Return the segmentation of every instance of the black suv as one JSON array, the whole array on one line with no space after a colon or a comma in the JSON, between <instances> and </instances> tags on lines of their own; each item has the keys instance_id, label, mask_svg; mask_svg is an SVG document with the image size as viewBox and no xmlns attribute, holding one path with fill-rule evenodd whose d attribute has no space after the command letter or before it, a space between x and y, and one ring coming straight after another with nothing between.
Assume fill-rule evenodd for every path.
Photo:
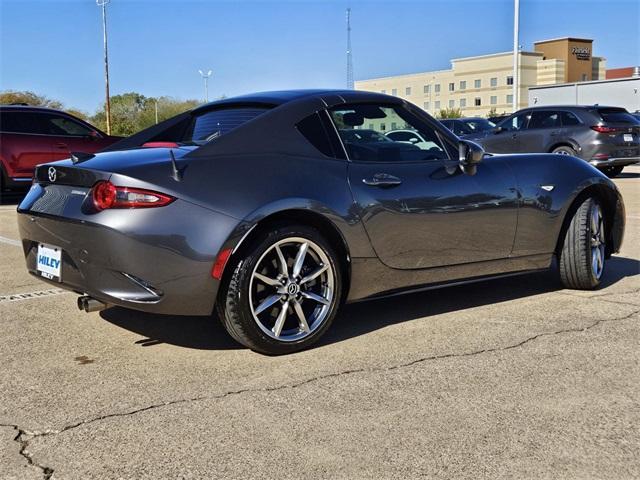
<instances>
[{"instance_id":1,"label":"black suv","mask_svg":"<svg viewBox=\"0 0 640 480\"><path fill-rule=\"evenodd\" d=\"M575 156L584 159L611 177L618 175L624 167L640 161L640 121L623 108L594 105L592 106L550 106L529 108L518 111L502 121L491 131L465 137L481 144L488 152L499 153L523 153L550 152Z\"/></svg>"}]
</instances>

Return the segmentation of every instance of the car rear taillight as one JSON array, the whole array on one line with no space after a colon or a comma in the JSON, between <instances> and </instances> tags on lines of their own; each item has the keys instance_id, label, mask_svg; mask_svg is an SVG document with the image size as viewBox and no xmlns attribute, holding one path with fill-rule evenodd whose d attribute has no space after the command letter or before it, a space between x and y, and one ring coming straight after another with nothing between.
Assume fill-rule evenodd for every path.
<instances>
[{"instance_id":1,"label":"car rear taillight","mask_svg":"<svg viewBox=\"0 0 640 480\"><path fill-rule=\"evenodd\" d=\"M593 130L599 133L613 133L617 131L617 129L612 127L608 127L599 125L589 127Z\"/></svg>"},{"instance_id":2,"label":"car rear taillight","mask_svg":"<svg viewBox=\"0 0 640 480\"><path fill-rule=\"evenodd\" d=\"M109 181L99 181L93 186L92 197L95 208L99 211L107 209L120 208L144 208L159 207L167 205L176 199L175 198L161 193L144 189L116 186Z\"/></svg>"}]
</instances>

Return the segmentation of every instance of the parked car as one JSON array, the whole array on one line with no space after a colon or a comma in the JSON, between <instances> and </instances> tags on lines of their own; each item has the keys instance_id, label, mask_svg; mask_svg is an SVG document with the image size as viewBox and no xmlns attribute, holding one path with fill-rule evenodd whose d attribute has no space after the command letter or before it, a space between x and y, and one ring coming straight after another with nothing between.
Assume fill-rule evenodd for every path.
<instances>
[{"instance_id":1,"label":"parked car","mask_svg":"<svg viewBox=\"0 0 640 480\"><path fill-rule=\"evenodd\" d=\"M160 314L209 316L215 311L232 338L263 354L282 354L308 347L325 333L343 303L412 290L445 286L549 268L556 257L565 287L590 290L600 284L606 259L620 248L624 230L624 207L621 195L611 180L576 157L544 154L485 156L481 146L456 136L421 109L397 97L362 91L307 90L264 93L226 99L200 106L114 144L101 154L37 166L34 185L18 208L19 230L29 272L50 284L80 293L78 307L91 312L113 305ZM383 134L385 126L400 120L429 144L429 149L360 132Z\"/></svg>"},{"instance_id":2,"label":"parked car","mask_svg":"<svg viewBox=\"0 0 640 480\"><path fill-rule=\"evenodd\" d=\"M632 115L639 120L640 120L640 111L636 110L638 111L633 112Z\"/></svg>"},{"instance_id":3,"label":"parked car","mask_svg":"<svg viewBox=\"0 0 640 480\"><path fill-rule=\"evenodd\" d=\"M467 135L471 135L492 130L495 128L496 124L484 118L478 117L467 117L469 118L447 119L441 119L441 123L458 136L461 137Z\"/></svg>"},{"instance_id":4,"label":"parked car","mask_svg":"<svg viewBox=\"0 0 640 480\"><path fill-rule=\"evenodd\" d=\"M479 135L472 135L467 138L479 142L488 152L501 153L520 153L549 152L575 156L584 159L611 177L618 175L624 167L640 161L640 121L623 108L593 105L591 106L551 106L527 108L519 111L504 120L491 132L485 132Z\"/></svg>"},{"instance_id":5,"label":"parked car","mask_svg":"<svg viewBox=\"0 0 640 480\"><path fill-rule=\"evenodd\" d=\"M395 142L400 142L413 145L422 150L428 150L431 148L435 148L439 149L438 145L428 139L423 137L417 130L404 129L402 130L394 130L385 134L386 137Z\"/></svg>"},{"instance_id":6,"label":"parked car","mask_svg":"<svg viewBox=\"0 0 640 480\"><path fill-rule=\"evenodd\" d=\"M491 116L487 117L487 120L497 125L497 124L510 116L509 114L503 114L499 115Z\"/></svg>"},{"instance_id":7,"label":"parked car","mask_svg":"<svg viewBox=\"0 0 640 480\"><path fill-rule=\"evenodd\" d=\"M76 151L88 153L94 153L118 141L121 137L109 136L88 123L65 112L49 108L21 105L0 105L0 189L28 187L32 179L34 169L36 165L70 157L70 153Z\"/></svg>"}]
</instances>

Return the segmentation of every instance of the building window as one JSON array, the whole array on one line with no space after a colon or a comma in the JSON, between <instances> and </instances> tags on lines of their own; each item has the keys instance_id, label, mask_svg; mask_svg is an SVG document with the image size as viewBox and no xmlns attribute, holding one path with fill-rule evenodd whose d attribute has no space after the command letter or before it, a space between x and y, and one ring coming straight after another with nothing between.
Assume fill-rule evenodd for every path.
<instances>
[{"instance_id":1,"label":"building window","mask_svg":"<svg viewBox=\"0 0 640 480\"><path fill-rule=\"evenodd\" d=\"M462 108L466 107L466 98L461 98L460 101L460 107Z\"/></svg>"},{"instance_id":2,"label":"building window","mask_svg":"<svg viewBox=\"0 0 640 480\"><path fill-rule=\"evenodd\" d=\"M424 102L424 110L429 110L430 106L429 102Z\"/></svg>"},{"instance_id":3,"label":"building window","mask_svg":"<svg viewBox=\"0 0 640 480\"><path fill-rule=\"evenodd\" d=\"M386 90L382 89L384 90L381 90L382 95L383 94L386 94Z\"/></svg>"},{"instance_id":4,"label":"building window","mask_svg":"<svg viewBox=\"0 0 640 480\"><path fill-rule=\"evenodd\" d=\"M423 93L428 94L430 91L430 85L424 85L423 89Z\"/></svg>"},{"instance_id":5,"label":"building window","mask_svg":"<svg viewBox=\"0 0 640 480\"><path fill-rule=\"evenodd\" d=\"M582 81L587 81L587 74L582 74Z\"/></svg>"},{"instance_id":6,"label":"building window","mask_svg":"<svg viewBox=\"0 0 640 480\"><path fill-rule=\"evenodd\" d=\"M394 130L398 127L397 126L396 122L392 122L391 125L391 129Z\"/></svg>"},{"instance_id":7,"label":"building window","mask_svg":"<svg viewBox=\"0 0 640 480\"><path fill-rule=\"evenodd\" d=\"M380 126L380 130L384 131L385 129L386 131L386 125L383 123L381 123Z\"/></svg>"},{"instance_id":8,"label":"building window","mask_svg":"<svg viewBox=\"0 0 640 480\"><path fill-rule=\"evenodd\" d=\"M467 82L465 81L460 81L459 89L461 90L465 90L466 88L466 86Z\"/></svg>"},{"instance_id":9,"label":"building window","mask_svg":"<svg viewBox=\"0 0 640 480\"><path fill-rule=\"evenodd\" d=\"M508 85L513 85L514 81L513 83L513 76L507 76L506 83Z\"/></svg>"},{"instance_id":10,"label":"building window","mask_svg":"<svg viewBox=\"0 0 640 480\"><path fill-rule=\"evenodd\" d=\"M450 109L453 109L455 106L455 100L449 100L449 103L448 104Z\"/></svg>"},{"instance_id":11,"label":"building window","mask_svg":"<svg viewBox=\"0 0 640 480\"><path fill-rule=\"evenodd\" d=\"M435 110L440 110L440 101L436 101L435 104Z\"/></svg>"},{"instance_id":12,"label":"building window","mask_svg":"<svg viewBox=\"0 0 640 480\"><path fill-rule=\"evenodd\" d=\"M369 125L369 129L372 130L374 129L374 124L370 123Z\"/></svg>"},{"instance_id":13,"label":"building window","mask_svg":"<svg viewBox=\"0 0 640 480\"><path fill-rule=\"evenodd\" d=\"M405 95L411 95L411 87L406 87L405 90Z\"/></svg>"},{"instance_id":14,"label":"building window","mask_svg":"<svg viewBox=\"0 0 640 480\"><path fill-rule=\"evenodd\" d=\"M506 94L506 103L508 104L512 104L513 102L513 96L512 94L508 94L507 96Z\"/></svg>"},{"instance_id":15,"label":"building window","mask_svg":"<svg viewBox=\"0 0 640 480\"><path fill-rule=\"evenodd\" d=\"M450 84L449 82L449 91L452 92L455 90L455 83L451 82Z\"/></svg>"},{"instance_id":16,"label":"building window","mask_svg":"<svg viewBox=\"0 0 640 480\"><path fill-rule=\"evenodd\" d=\"M474 101L475 106L481 106L481 99L480 97L476 97Z\"/></svg>"},{"instance_id":17,"label":"building window","mask_svg":"<svg viewBox=\"0 0 640 480\"><path fill-rule=\"evenodd\" d=\"M490 99L490 104L492 105L496 105L497 103L497 96L491 96Z\"/></svg>"},{"instance_id":18,"label":"building window","mask_svg":"<svg viewBox=\"0 0 640 480\"><path fill-rule=\"evenodd\" d=\"M474 88L481 88L481 81L480 79L476 79L475 81L474 79Z\"/></svg>"},{"instance_id":19,"label":"building window","mask_svg":"<svg viewBox=\"0 0 640 480\"><path fill-rule=\"evenodd\" d=\"M435 93L439 93L440 91L440 84L435 84L435 88L434 89Z\"/></svg>"},{"instance_id":20,"label":"building window","mask_svg":"<svg viewBox=\"0 0 640 480\"><path fill-rule=\"evenodd\" d=\"M397 96L397 89L393 88L395 89L392 89L392 94L393 96Z\"/></svg>"},{"instance_id":21,"label":"building window","mask_svg":"<svg viewBox=\"0 0 640 480\"><path fill-rule=\"evenodd\" d=\"M490 79L490 86L493 87L497 87L498 80L497 77L494 77Z\"/></svg>"}]
</instances>

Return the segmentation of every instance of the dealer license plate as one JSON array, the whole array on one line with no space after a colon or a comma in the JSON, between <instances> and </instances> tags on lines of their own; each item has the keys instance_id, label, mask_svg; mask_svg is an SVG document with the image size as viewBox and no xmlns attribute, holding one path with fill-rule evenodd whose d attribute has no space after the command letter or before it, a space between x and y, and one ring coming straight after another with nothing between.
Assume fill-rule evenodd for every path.
<instances>
[{"instance_id":1,"label":"dealer license plate","mask_svg":"<svg viewBox=\"0 0 640 480\"><path fill-rule=\"evenodd\" d=\"M624 134L623 136L623 140L626 142L632 142L633 140L633 135L631 134Z\"/></svg>"},{"instance_id":2,"label":"dealer license plate","mask_svg":"<svg viewBox=\"0 0 640 480\"><path fill-rule=\"evenodd\" d=\"M61 281L61 264L62 250L58 247L43 244L39 244L38 247L36 268L39 274L47 279Z\"/></svg>"}]
</instances>

